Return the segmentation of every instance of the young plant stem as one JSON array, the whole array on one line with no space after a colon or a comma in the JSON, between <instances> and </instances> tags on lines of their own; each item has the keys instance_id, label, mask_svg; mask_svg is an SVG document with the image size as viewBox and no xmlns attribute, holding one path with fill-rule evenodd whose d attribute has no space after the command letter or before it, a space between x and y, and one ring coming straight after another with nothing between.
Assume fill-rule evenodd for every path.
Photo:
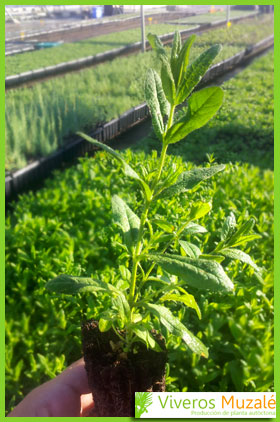
<instances>
[{"instance_id":1,"label":"young plant stem","mask_svg":"<svg viewBox=\"0 0 280 422\"><path fill-rule=\"evenodd\" d=\"M177 232L175 237L173 238L175 239L170 240L167 244L162 250L160 253L162 254L171 246L173 242L177 240L178 241L181 234L186 227L190 222L191 221L186 221ZM145 279L143 279L144 284L147 280L148 280L149 276L155 265L154 263L153 263L147 272L146 275ZM212 253L216 251L214 249L214 251Z\"/></svg>"},{"instance_id":2,"label":"young plant stem","mask_svg":"<svg viewBox=\"0 0 280 422\"><path fill-rule=\"evenodd\" d=\"M151 197L148 201L146 198L143 211L141 216L140 223L135 249L132 258L132 268L130 288L129 299L131 305L130 316L130 322L132 323L133 308L135 305L134 300L136 288L137 276L137 272L140 261L140 256L142 248L142 240L144 229L146 222L149 210L150 205L152 201L155 189L160 179L162 172L166 156L168 145L165 141L165 137L168 130L171 126L173 122L174 114L176 105L172 105L170 110L170 114L168 120L166 130L163 135L163 143L159 163L159 167L153 182L151 189ZM127 345L131 344L131 340L132 334L131 330L128 330L127 337Z\"/></svg>"},{"instance_id":3,"label":"young plant stem","mask_svg":"<svg viewBox=\"0 0 280 422\"><path fill-rule=\"evenodd\" d=\"M146 200L143 212L141 216L140 224L135 250L133 256L132 272L131 279L130 293L129 298L131 302L133 301L135 293L136 284L137 272L139 261L139 254L141 253L142 245L142 237L146 220L148 213L150 203L151 202Z\"/></svg>"}]
</instances>

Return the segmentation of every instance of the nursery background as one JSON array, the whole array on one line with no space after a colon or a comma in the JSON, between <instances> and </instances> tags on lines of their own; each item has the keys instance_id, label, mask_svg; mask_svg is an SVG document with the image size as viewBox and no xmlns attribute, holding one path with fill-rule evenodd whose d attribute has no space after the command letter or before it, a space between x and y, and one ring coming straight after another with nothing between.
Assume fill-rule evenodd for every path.
<instances>
[{"instance_id":1,"label":"nursery background","mask_svg":"<svg viewBox=\"0 0 280 422\"><path fill-rule=\"evenodd\" d=\"M223 105L213 120L181 142L170 147L167 165L185 168L225 163L225 171L180 196L180 204L172 198L161 199L156 206L165 216L165 230L169 232L186 207L198 200L212 200L212 211L201 218L185 238L207 254L221 238L225 219L233 213L239 226L255 218L251 239L241 239L238 248L254 258L253 266L241 257L236 261L224 260L223 265L235 287L235 295L224 296L219 293L197 293L193 288L187 290L196 297L201 314L199 319L195 310L176 303L171 305L173 311L209 349L209 359L195 355L173 336L168 336L169 359L166 377L167 391L274 391L273 376L273 24L273 6L176 6L144 7L141 14L140 6L6 6L6 251L6 409L7 413L32 389L61 372L66 366L81 357L80 321L97 317L108 299L93 294L67 297L51 295L45 289L46 282L61 273L97 277L116 286L128 279L130 269L122 257L123 247L120 234L112 222L111 198L117 192L137 211L140 201L134 182L124 177L120 163L81 139L76 133L79 129L119 150L134 169L140 159L151 168L160 149L144 101L144 79L148 68L157 66L156 53L150 49L145 39L149 32L157 34L168 47L172 41L174 31L179 30L184 40L195 32L197 37L192 50L190 60L215 43L221 43L223 48L202 84L222 86L225 96ZM117 261L121 266L121 274L115 269Z\"/></svg>"}]
</instances>

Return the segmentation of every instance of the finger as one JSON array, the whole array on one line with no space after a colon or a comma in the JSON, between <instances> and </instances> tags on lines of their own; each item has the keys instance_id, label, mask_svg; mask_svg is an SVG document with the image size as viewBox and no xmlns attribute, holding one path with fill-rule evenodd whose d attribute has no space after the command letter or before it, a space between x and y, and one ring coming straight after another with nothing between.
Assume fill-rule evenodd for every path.
<instances>
[{"instance_id":1,"label":"finger","mask_svg":"<svg viewBox=\"0 0 280 422\"><path fill-rule=\"evenodd\" d=\"M90 393L91 391L88 385L88 381L85 366L84 358L82 358L72 364L53 380L51 382L62 383L69 386L76 391L77 394L81 395Z\"/></svg>"},{"instance_id":2,"label":"finger","mask_svg":"<svg viewBox=\"0 0 280 422\"><path fill-rule=\"evenodd\" d=\"M80 416L84 416L82 417L88 416L90 412L93 408L94 407L94 403L93 398L91 393L87 394L85 394L81 396L81 411Z\"/></svg>"},{"instance_id":3,"label":"finger","mask_svg":"<svg viewBox=\"0 0 280 422\"><path fill-rule=\"evenodd\" d=\"M45 383L38 387L29 394L25 398L8 416L80 416L81 408L81 396L90 392L88 385L87 376L84 365L84 361L83 358L75 362L59 375L55 378Z\"/></svg>"}]
</instances>

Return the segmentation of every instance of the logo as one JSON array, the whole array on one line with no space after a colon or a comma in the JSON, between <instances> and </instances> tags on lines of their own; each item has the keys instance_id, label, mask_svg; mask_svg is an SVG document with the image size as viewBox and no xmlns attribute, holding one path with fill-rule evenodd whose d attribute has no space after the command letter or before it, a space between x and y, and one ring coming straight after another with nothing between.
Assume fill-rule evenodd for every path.
<instances>
[{"instance_id":1,"label":"logo","mask_svg":"<svg viewBox=\"0 0 280 422\"><path fill-rule=\"evenodd\" d=\"M135 418L141 418L142 414L144 413L148 413L147 407L151 405L153 403L152 394L153 393L145 392L138 392L136 393L135 394Z\"/></svg>"},{"instance_id":2,"label":"logo","mask_svg":"<svg viewBox=\"0 0 280 422\"><path fill-rule=\"evenodd\" d=\"M276 392L171 392L135 392L135 418L147 418L151 419L156 418L276 418Z\"/></svg>"}]
</instances>

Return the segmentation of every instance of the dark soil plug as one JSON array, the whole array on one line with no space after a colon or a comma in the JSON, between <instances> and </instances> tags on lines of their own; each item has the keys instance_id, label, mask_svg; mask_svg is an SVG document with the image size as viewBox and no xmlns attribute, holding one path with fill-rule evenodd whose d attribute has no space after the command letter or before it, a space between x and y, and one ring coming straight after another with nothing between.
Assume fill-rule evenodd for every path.
<instances>
[{"instance_id":1,"label":"dark soil plug","mask_svg":"<svg viewBox=\"0 0 280 422\"><path fill-rule=\"evenodd\" d=\"M82 325L82 338L85 367L88 375L89 385L92 392L95 405L94 412L91 416L106 417L125 417L134 416L134 393L138 391L142 392L146 391L157 392L165 391L165 365L167 361L167 353L163 338L159 335L152 333L155 339L164 351L162 352L156 352L152 350L147 350L145 344L139 342L138 353L135 354L131 352L127 354L117 347L120 340L113 330L105 332L100 332L98 328L98 322L90 320Z\"/></svg>"}]
</instances>

